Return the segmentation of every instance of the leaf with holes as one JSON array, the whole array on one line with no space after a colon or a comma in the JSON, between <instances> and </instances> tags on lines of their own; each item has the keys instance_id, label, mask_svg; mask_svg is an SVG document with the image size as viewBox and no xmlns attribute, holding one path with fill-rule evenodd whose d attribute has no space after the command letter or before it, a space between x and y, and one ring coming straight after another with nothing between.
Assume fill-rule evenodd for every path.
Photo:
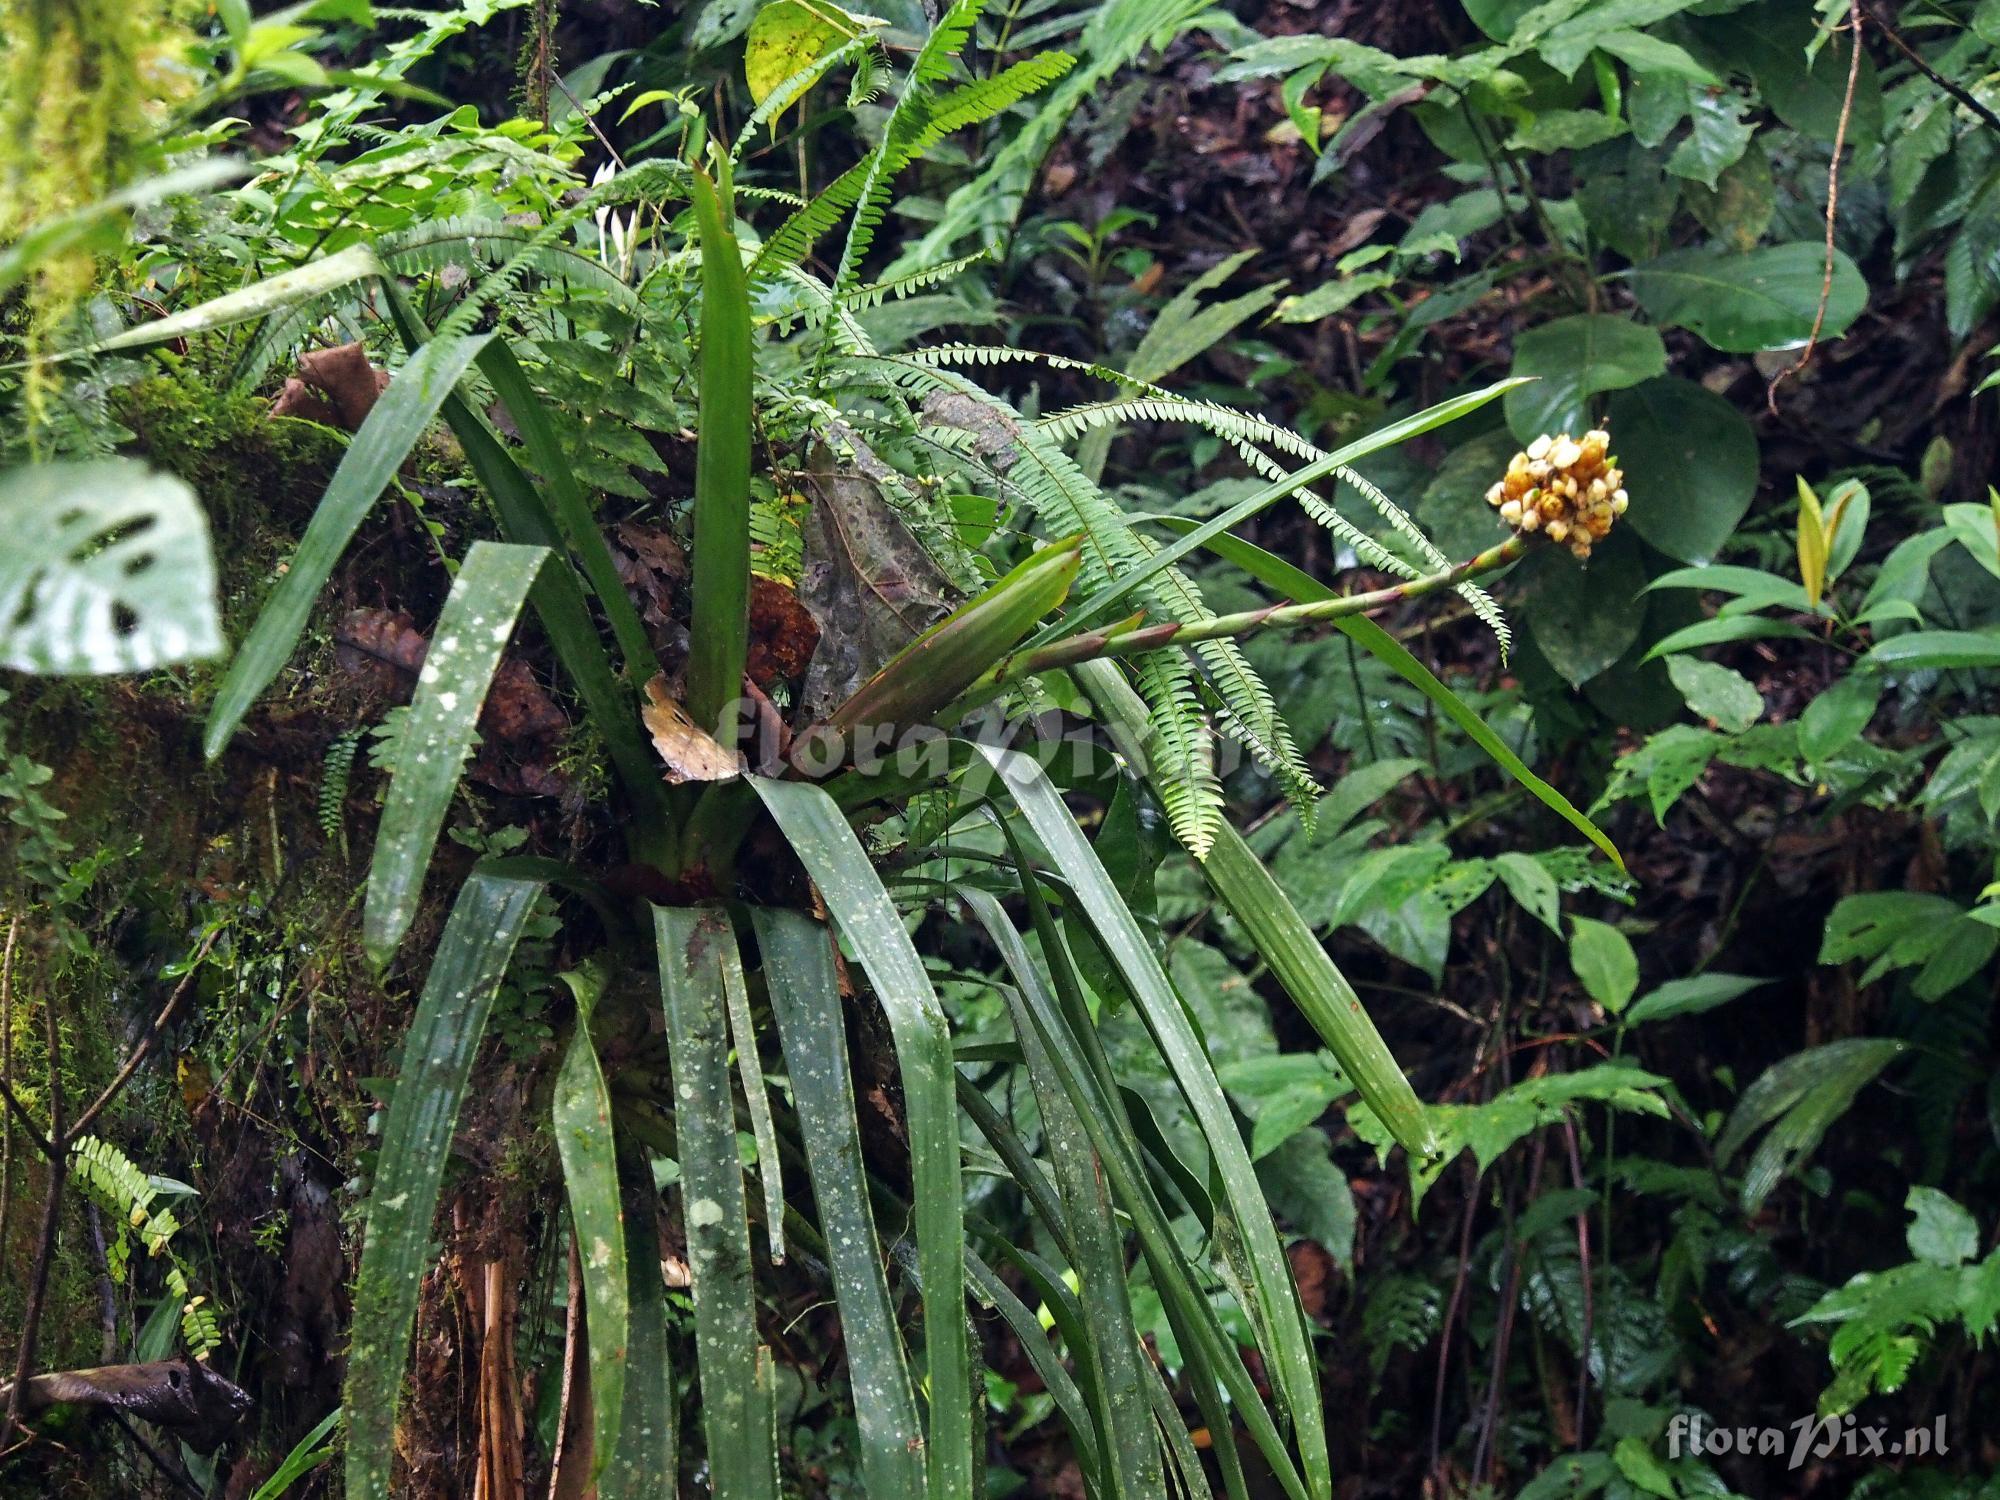
<instances>
[{"instance_id":1,"label":"leaf with holes","mask_svg":"<svg viewBox=\"0 0 2000 1500\"><path fill-rule=\"evenodd\" d=\"M141 671L216 654L223 647L215 600L215 574L206 519L192 492L181 482L126 459L97 462L40 464L0 473L0 512L14 541L0 553L0 665L27 672L78 675Z\"/></svg>"}]
</instances>

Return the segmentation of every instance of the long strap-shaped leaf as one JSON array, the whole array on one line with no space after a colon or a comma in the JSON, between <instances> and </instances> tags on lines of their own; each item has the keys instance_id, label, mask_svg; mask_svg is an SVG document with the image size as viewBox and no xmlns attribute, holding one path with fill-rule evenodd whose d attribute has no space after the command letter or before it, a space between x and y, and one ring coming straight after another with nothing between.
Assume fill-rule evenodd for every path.
<instances>
[{"instance_id":1,"label":"long strap-shaped leaf","mask_svg":"<svg viewBox=\"0 0 2000 1500\"><path fill-rule=\"evenodd\" d=\"M724 965L726 1011L740 1081L756 1147L758 1175L765 1213L769 1256L774 1265L785 1259L783 1179L776 1130L757 1048L755 1030L740 966Z\"/></svg>"},{"instance_id":2,"label":"long strap-shaped leaf","mask_svg":"<svg viewBox=\"0 0 2000 1500\"><path fill-rule=\"evenodd\" d=\"M1016 1025L1062 1202L1081 1301L1090 1335L1089 1357L1095 1369L1100 1421L1114 1461L1106 1470L1108 1494L1138 1497L1160 1494L1165 1484L1146 1392L1150 1372L1145 1371L1126 1284L1123 1239L1112 1216L1098 1161L1083 1122L1061 1086L1038 1032L1032 1025ZM1040 990L1043 984L1022 940L991 892L967 889L961 893L1019 985Z\"/></svg>"},{"instance_id":3,"label":"long strap-shaped leaf","mask_svg":"<svg viewBox=\"0 0 2000 1500\"><path fill-rule=\"evenodd\" d=\"M1418 689L1514 780L1593 843L1623 871L1623 857L1606 835L1560 792L1533 772L1480 717L1384 628L1365 616L1335 617L1330 623ZM1305 603L1334 599L1336 592L1292 564L1241 538L1224 534L1209 537L1204 545L1214 554L1237 565L1293 602ZM1160 521L1172 530L1188 532L1195 528L1182 518L1162 517Z\"/></svg>"},{"instance_id":4,"label":"long strap-shaped leaf","mask_svg":"<svg viewBox=\"0 0 2000 1500\"><path fill-rule=\"evenodd\" d=\"M356 1281L345 1408L348 1414L346 1493L356 1500L386 1500L389 1494L395 1414L439 1190L456 1118L495 993L542 882L501 877L475 870L461 891L437 948L414 1019L405 1040L397 1083L383 1130L381 1154L369 1200L364 1255Z\"/></svg>"},{"instance_id":5,"label":"long strap-shaped leaf","mask_svg":"<svg viewBox=\"0 0 2000 1500\"><path fill-rule=\"evenodd\" d=\"M561 449L552 423L512 349L504 340L495 340L484 349L476 362L506 408L547 490L549 513L588 581L619 645L628 675L641 685L659 668L644 626L621 580L587 496Z\"/></svg>"},{"instance_id":6,"label":"long strap-shaped leaf","mask_svg":"<svg viewBox=\"0 0 2000 1500\"><path fill-rule=\"evenodd\" d=\"M887 1500L919 1500L925 1485L924 1444L913 1390L868 1201L830 931L802 913L759 908L753 918L772 1008L777 1018L834 1283L850 1371L866 1492Z\"/></svg>"},{"instance_id":7,"label":"long strap-shaped leaf","mask_svg":"<svg viewBox=\"0 0 2000 1500\"><path fill-rule=\"evenodd\" d=\"M1230 1336L1223 1331L1207 1293L1177 1239L1142 1163L1137 1135L1116 1094L1116 1084L1059 929L1012 822L1000 820L1060 1004L1054 1005L1040 986L1011 988L1006 994L1019 1031L1034 1030L1098 1157L1115 1201L1130 1215L1169 1321L1187 1364L1187 1381L1214 1439L1213 1451L1231 1500L1246 1500L1248 1490L1233 1438L1233 1421L1241 1421L1266 1456L1283 1491L1298 1500L1307 1495L1304 1483ZM1221 1398L1226 1391L1235 1412Z\"/></svg>"},{"instance_id":8,"label":"long strap-shaped leaf","mask_svg":"<svg viewBox=\"0 0 2000 1500\"><path fill-rule=\"evenodd\" d=\"M631 844L636 857L660 862L666 858L667 801L656 761L640 733L635 690L621 687L611 669L575 572L568 567L544 569L531 598L554 650L581 697L594 727L604 739L613 768L635 811ZM444 402L442 412L464 449L469 463L492 499L507 540L561 550L564 539L540 493L482 414L455 394ZM390 312L407 347L427 347L428 331L404 292L387 276L381 282Z\"/></svg>"},{"instance_id":9,"label":"long strap-shaped leaf","mask_svg":"<svg viewBox=\"0 0 2000 1500\"><path fill-rule=\"evenodd\" d=\"M668 1028L690 1273L694 1302L702 1419L714 1500L776 1500L772 1427L772 1395L757 1336L749 1234L729 1068L723 966L738 961L729 919L719 908L673 909L652 909L663 1000Z\"/></svg>"},{"instance_id":10,"label":"long strap-shaped leaf","mask_svg":"<svg viewBox=\"0 0 2000 1500\"><path fill-rule=\"evenodd\" d=\"M739 697L747 647L752 379L751 313L739 246L731 225L726 171L719 186L698 170L693 179L693 202L700 235L702 286L699 411L691 573L692 616L687 674L687 708L696 725L711 735L723 735L724 709Z\"/></svg>"},{"instance_id":11,"label":"long strap-shaped leaf","mask_svg":"<svg viewBox=\"0 0 2000 1500\"><path fill-rule=\"evenodd\" d=\"M1318 1497L1331 1493L1331 1474L1317 1380L1306 1327L1286 1259L1244 1142L1181 999L1173 990L1151 946L1098 857L1039 766L1027 756L997 747L980 746L977 751L991 764L1056 867L1066 874L1100 941L1130 991L1201 1130L1244 1250L1252 1280L1249 1314L1268 1339L1271 1378L1291 1418L1309 1492Z\"/></svg>"},{"instance_id":12,"label":"long strap-shaped leaf","mask_svg":"<svg viewBox=\"0 0 2000 1500\"><path fill-rule=\"evenodd\" d=\"M528 592L548 553L544 548L477 541L469 549L441 613L398 742L371 863L364 918L364 946L377 966L386 965L413 920L425 873L466 758L476 738L475 727L487 693Z\"/></svg>"},{"instance_id":13,"label":"long strap-shaped leaf","mask_svg":"<svg viewBox=\"0 0 2000 1500\"><path fill-rule=\"evenodd\" d=\"M938 1500L958 1500L974 1492L974 1457L965 1282L958 1125L949 1032L939 1000L898 913L858 839L829 795L816 785L751 778L751 783L818 887L830 912L864 965L889 1023L901 1072L911 1146L917 1244L925 1315L926 1365L930 1397L928 1493Z\"/></svg>"},{"instance_id":14,"label":"long strap-shaped leaf","mask_svg":"<svg viewBox=\"0 0 2000 1500\"><path fill-rule=\"evenodd\" d=\"M599 1478L598 1500L656 1500L675 1494L677 1470L677 1397L668 1350L665 1292L656 1225L657 1196L649 1184L628 1183L624 1198L628 1238L628 1338L623 1407L617 1450Z\"/></svg>"},{"instance_id":15,"label":"long strap-shaped leaf","mask_svg":"<svg viewBox=\"0 0 2000 1500\"><path fill-rule=\"evenodd\" d=\"M601 1476L617 1450L625 1408L630 1312L627 1247L613 1136L610 1095L589 1028L596 984L572 984L580 1000L577 1024L554 1086L551 1113L582 1271L593 1417L592 1480Z\"/></svg>"},{"instance_id":16,"label":"long strap-shaped leaf","mask_svg":"<svg viewBox=\"0 0 2000 1500\"><path fill-rule=\"evenodd\" d=\"M219 686L204 733L204 752L212 760L221 753L253 703L291 656L317 596L358 527L491 334L435 340L423 346L393 378L350 443L291 560Z\"/></svg>"},{"instance_id":17,"label":"long strap-shaped leaf","mask_svg":"<svg viewBox=\"0 0 2000 1500\"><path fill-rule=\"evenodd\" d=\"M1201 868L1224 905L1255 936L1260 956L1325 1041L1365 1099L1408 1151L1425 1158L1437 1151L1436 1135L1407 1080L1353 991L1301 915L1239 833L1225 819ZM1100 661L1079 664L1073 672L1099 712L1121 755L1149 776L1148 710L1114 664Z\"/></svg>"}]
</instances>

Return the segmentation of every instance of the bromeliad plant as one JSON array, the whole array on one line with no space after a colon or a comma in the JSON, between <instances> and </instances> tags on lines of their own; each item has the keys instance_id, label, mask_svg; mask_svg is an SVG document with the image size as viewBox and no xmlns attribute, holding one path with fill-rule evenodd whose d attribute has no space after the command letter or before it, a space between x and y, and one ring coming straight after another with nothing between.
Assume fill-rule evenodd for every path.
<instances>
[{"instance_id":1,"label":"bromeliad plant","mask_svg":"<svg viewBox=\"0 0 2000 1500\"><path fill-rule=\"evenodd\" d=\"M775 1370L758 1326L753 1221L770 1262L797 1256L830 1285L842 1324L867 1492L886 1497L977 1493L984 1395L969 1307L1004 1321L1045 1383L1093 1496L1209 1490L1172 1385L1135 1326L1128 1257L1135 1242L1229 1494L1247 1495L1240 1433L1291 1497L1327 1497L1333 1482L1308 1327L1251 1156L1183 993L1064 794L1153 800L1387 1134L1419 1158L1435 1149L1426 1114L1318 938L1222 811L1211 722L1277 773L1305 811L1315 790L1274 702L1234 643L1249 632L1330 623L1418 687L1541 800L1616 858L1596 829L1367 615L1389 601L1454 588L1490 615L1473 579L1517 560L1534 540L1519 536L1456 568L1347 464L1499 397L1499 385L1400 420L1331 454L1266 423L1107 369L1113 398L1033 420L956 370L1022 358L1012 349L879 350L856 313L959 268L868 285L862 269L898 172L927 147L1063 74L1059 54L969 81L957 58L981 6L961 0L914 56L874 150L760 240L746 240L740 204L773 194L736 183L746 142L839 66L881 67L867 31L829 33L813 62L768 90L730 152L690 121L680 155L622 170L549 214L543 226L349 243L330 254L108 341L125 349L255 321L258 359L328 315L385 317L408 356L354 437L283 575L214 691L205 746L219 755L289 659L342 552L433 419L442 414L491 504L495 531L461 557L410 707L395 731L366 894L365 948L386 969L406 938L490 685L529 605L602 747L625 845L619 870L528 858L483 859L456 894L404 1043L370 1193L345 1403L348 1493L389 1494L399 1394L449 1148L498 990L531 916L553 893L572 903L574 1022L549 1096L580 1285L557 1467L606 1496L673 1493L680 1466L653 1164L677 1167L707 1473L718 1497L776 1497ZM1047 538L1004 574L967 548L953 560L974 597L861 640L854 621L824 618L821 649L852 658L834 701L785 714L746 679L760 433L770 478L788 483L808 448L820 527L910 549L939 493L990 494ZM663 659L618 575L597 508L569 459L578 415L547 395L546 341L586 324L620 330L633 376L655 337L692 344L696 439L685 657ZM1066 445L1134 420L1191 422L1221 435L1268 484L1220 515L1158 539L1137 529ZM1340 596L1229 533L1289 497L1402 583ZM1064 761L951 734L971 710L1009 695L1034 705L1060 670L1105 735ZM1205 1158L1191 1168L1132 1107L1096 1027L1106 1006L1140 1016ZM969 1117L1060 1258L1007 1242L966 1208L961 1122ZM863 1147L849 1047L853 1011L879 1011L894 1054L896 1151ZM938 992L940 939L991 954L1008 1025L999 1033L954 1037ZM1217 618L1178 564L1205 548L1292 602ZM1032 1144L969 1083L965 1066L1019 1069L1042 1121ZM628 210L632 280L571 250L606 210ZM1314 489L1345 482L1380 508L1383 542ZM844 219L850 227L831 278L807 269L808 253ZM899 826L909 858L885 862L863 840L870 826ZM896 559L862 554L845 562L873 590ZM756 1144L757 1195L746 1193L739 1118ZM907 1292L921 1305L916 1338L897 1308ZM449 261L479 274L421 281Z\"/></svg>"}]
</instances>

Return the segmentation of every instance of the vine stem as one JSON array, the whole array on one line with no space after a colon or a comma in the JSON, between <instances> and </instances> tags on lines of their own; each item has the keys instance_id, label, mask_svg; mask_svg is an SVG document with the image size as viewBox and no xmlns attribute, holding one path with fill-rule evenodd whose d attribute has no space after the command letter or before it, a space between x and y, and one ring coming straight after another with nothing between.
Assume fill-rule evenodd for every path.
<instances>
[{"instance_id":1,"label":"vine stem","mask_svg":"<svg viewBox=\"0 0 2000 1500\"><path fill-rule=\"evenodd\" d=\"M1514 563L1526 555L1540 538L1516 535L1455 566L1385 588L1318 601L1267 606L1190 623L1139 624L1136 619L1055 642L1049 646L1003 659L965 695L977 699L1004 685L1035 674L1092 660L1141 654L1173 645L1247 636L1268 630L1292 628L1371 612L1440 591Z\"/></svg>"},{"instance_id":2,"label":"vine stem","mask_svg":"<svg viewBox=\"0 0 2000 1500\"><path fill-rule=\"evenodd\" d=\"M1776 396L1781 383L1806 369L1815 351L1828 313L1836 261L1836 227L1841 159L1850 123L1857 90L1862 47L1862 0L1849 0L1850 57L1847 79L1828 171L1828 199L1825 216L1823 281L1809 338L1797 361L1774 375L1766 390L1767 408L1773 416L1777 415Z\"/></svg>"}]
</instances>

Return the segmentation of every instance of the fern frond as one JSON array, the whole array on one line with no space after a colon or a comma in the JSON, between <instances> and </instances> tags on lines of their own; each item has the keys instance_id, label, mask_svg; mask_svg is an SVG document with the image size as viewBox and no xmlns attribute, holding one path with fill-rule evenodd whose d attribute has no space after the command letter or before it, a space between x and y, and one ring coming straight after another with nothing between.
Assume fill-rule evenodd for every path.
<instances>
[{"instance_id":1,"label":"fern frond","mask_svg":"<svg viewBox=\"0 0 2000 1500\"><path fill-rule=\"evenodd\" d=\"M1022 60L985 79L963 85L938 100L927 126L919 150L958 130L991 119L1066 75L1075 65L1076 58L1064 52L1047 52Z\"/></svg>"},{"instance_id":2,"label":"fern frond","mask_svg":"<svg viewBox=\"0 0 2000 1500\"><path fill-rule=\"evenodd\" d=\"M1193 689L1193 676L1187 657L1177 652L1154 652L1140 659L1137 665L1138 686L1148 705L1151 737L1148 749L1153 761L1154 784L1175 835L1198 858L1204 858L1213 845L1214 834L1223 814L1223 798L1214 768L1213 741L1202 720Z\"/></svg>"},{"instance_id":3,"label":"fern frond","mask_svg":"<svg viewBox=\"0 0 2000 1500\"><path fill-rule=\"evenodd\" d=\"M787 267L801 264L811 253L814 245L836 225L858 200L868 180L870 157L843 173L794 214L764 241L747 271L753 288L761 280Z\"/></svg>"},{"instance_id":4,"label":"fern frond","mask_svg":"<svg viewBox=\"0 0 2000 1500\"><path fill-rule=\"evenodd\" d=\"M318 798L318 820L323 834L330 839L338 838L345 850L345 804L351 781L352 770L363 732L359 727L344 732L332 741L325 752Z\"/></svg>"},{"instance_id":5,"label":"fern frond","mask_svg":"<svg viewBox=\"0 0 2000 1500\"><path fill-rule=\"evenodd\" d=\"M985 8L987 0L957 0L936 25L920 50L911 70L911 84L922 87L941 82L969 41L974 27Z\"/></svg>"},{"instance_id":6,"label":"fern frond","mask_svg":"<svg viewBox=\"0 0 2000 1500\"><path fill-rule=\"evenodd\" d=\"M866 58L873 54L875 47L871 34L864 32L847 40L780 82L752 112L746 121L731 152L732 160L740 161L745 147L756 135L806 94L829 72L851 58ZM868 66L864 61L858 67Z\"/></svg>"},{"instance_id":7,"label":"fern frond","mask_svg":"<svg viewBox=\"0 0 2000 1500\"><path fill-rule=\"evenodd\" d=\"M899 277L854 288L841 297L841 306L854 311L864 311L890 300L897 300L951 280L965 271L990 259L986 251L981 251Z\"/></svg>"}]
</instances>

